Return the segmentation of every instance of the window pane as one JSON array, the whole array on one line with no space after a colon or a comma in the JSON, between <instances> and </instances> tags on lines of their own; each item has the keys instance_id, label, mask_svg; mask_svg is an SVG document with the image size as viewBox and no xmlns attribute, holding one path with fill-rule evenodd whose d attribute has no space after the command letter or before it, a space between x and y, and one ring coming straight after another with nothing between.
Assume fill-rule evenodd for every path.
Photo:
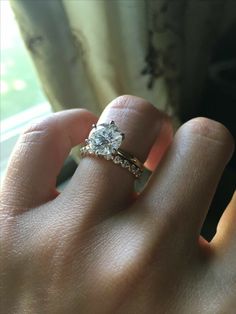
<instances>
[{"instance_id":1,"label":"window pane","mask_svg":"<svg viewBox=\"0 0 236 314\"><path fill-rule=\"evenodd\" d=\"M42 91L39 83L31 60L25 47L19 32L19 30L9 3L10 2L6 1L0 1L1 10L0 23L1 23L0 32L1 66L1 77L0 81L1 101L1 114L0 118L1 122L1 151L0 155L1 165L1 177L4 172L9 156L20 133L32 119L36 119L49 114L51 109Z\"/></svg>"}]
</instances>

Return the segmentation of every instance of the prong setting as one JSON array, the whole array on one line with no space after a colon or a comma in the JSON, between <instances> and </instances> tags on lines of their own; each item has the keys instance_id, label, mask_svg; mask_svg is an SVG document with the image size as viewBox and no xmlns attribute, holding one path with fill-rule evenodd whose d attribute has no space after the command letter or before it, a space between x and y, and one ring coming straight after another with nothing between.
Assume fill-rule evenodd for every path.
<instances>
[{"instance_id":1,"label":"prong setting","mask_svg":"<svg viewBox=\"0 0 236 314\"><path fill-rule=\"evenodd\" d=\"M129 154L124 152L120 147L125 137L125 134L121 132L113 120L107 123L95 124L92 125L92 129L87 139L85 139L85 145L81 149L81 153L82 157L87 156L94 156L102 158L109 160L127 170L137 178L139 178L143 171L143 167L142 163L138 161L135 157Z\"/></svg>"}]
</instances>

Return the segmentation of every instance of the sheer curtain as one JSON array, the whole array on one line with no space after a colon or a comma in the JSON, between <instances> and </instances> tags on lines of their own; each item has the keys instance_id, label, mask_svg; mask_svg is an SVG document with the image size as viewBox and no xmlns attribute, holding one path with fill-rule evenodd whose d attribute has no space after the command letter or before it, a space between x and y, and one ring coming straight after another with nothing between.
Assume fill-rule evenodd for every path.
<instances>
[{"instance_id":1,"label":"sheer curtain","mask_svg":"<svg viewBox=\"0 0 236 314\"><path fill-rule=\"evenodd\" d=\"M201 96L207 75L209 60L216 43L219 39L236 21L236 1L232 0L180 0L176 1L166 0L118 0L114 1L100 0L68 0L46 1L11 0L12 7L21 30L23 38L35 65L44 90L54 110L76 107L85 107L99 114L106 104L115 97L122 94L134 94L145 98L158 107L176 115L180 110L189 112L193 111Z\"/></svg>"}]
</instances>

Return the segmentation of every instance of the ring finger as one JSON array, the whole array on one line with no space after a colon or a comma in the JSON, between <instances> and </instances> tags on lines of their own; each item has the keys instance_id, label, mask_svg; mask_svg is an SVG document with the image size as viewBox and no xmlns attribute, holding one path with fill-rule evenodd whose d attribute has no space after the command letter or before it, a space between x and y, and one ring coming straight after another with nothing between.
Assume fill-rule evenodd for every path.
<instances>
[{"instance_id":1,"label":"ring finger","mask_svg":"<svg viewBox=\"0 0 236 314\"><path fill-rule=\"evenodd\" d=\"M123 208L130 203L133 194L135 177L126 169L102 158L99 158L87 156L81 160L79 167L61 197L63 201L59 204L68 204L70 201L70 210L74 211L80 215L88 217L92 214L96 217L103 217ZM166 122L165 115L158 110L145 100L137 97L125 95L117 98L109 104L103 112L97 124L106 123L114 120L119 129L125 134L125 138L122 144L122 149L138 158L143 164L156 141L159 135L164 136L161 130L163 125L170 122Z\"/></svg>"}]
</instances>

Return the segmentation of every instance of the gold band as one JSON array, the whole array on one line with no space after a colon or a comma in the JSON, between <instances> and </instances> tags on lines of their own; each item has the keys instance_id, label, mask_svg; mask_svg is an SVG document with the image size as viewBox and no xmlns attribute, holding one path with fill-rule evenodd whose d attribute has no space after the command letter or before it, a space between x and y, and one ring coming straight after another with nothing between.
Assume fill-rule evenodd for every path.
<instances>
[{"instance_id":1,"label":"gold band","mask_svg":"<svg viewBox=\"0 0 236 314\"><path fill-rule=\"evenodd\" d=\"M126 169L131 173L137 178L139 178L144 170L144 166L143 165L137 158L130 154L120 149L117 150L115 154L107 156L97 154L92 151L89 147L90 146L85 145L80 149L81 153L81 157L88 156L104 157L106 160L110 160L115 164L120 165L121 167Z\"/></svg>"}]
</instances>

